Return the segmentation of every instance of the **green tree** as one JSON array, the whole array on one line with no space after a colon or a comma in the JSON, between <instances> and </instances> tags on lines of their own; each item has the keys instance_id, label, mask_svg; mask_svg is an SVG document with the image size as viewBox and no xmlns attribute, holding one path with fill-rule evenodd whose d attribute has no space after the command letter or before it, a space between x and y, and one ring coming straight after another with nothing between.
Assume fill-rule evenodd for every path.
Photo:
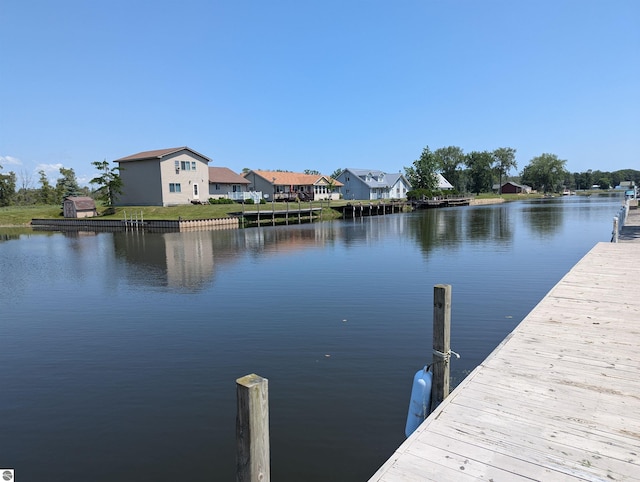
<instances>
[{"instance_id":1,"label":"green tree","mask_svg":"<svg viewBox=\"0 0 640 482\"><path fill-rule=\"evenodd\" d=\"M516 149L505 147L496 149L492 152L494 169L498 172L499 182L499 194L501 194L502 180L503 176L508 176L511 169L517 169L517 164L515 157Z\"/></svg>"},{"instance_id":2,"label":"green tree","mask_svg":"<svg viewBox=\"0 0 640 482\"><path fill-rule=\"evenodd\" d=\"M465 156L465 163L468 169L468 174L470 182L470 189L477 194L490 191L492 187L492 169L493 157L492 153L485 151L473 151Z\"/></svg>"},{"instance_id":3,"label":"green tree","mask_svg":"<svg viewBox=\"0 0 640 482\"><path fill-rule=\"evenodd\" d=\"M455 146L449 146L435 150L434 155L438 164L438 168L442 174L454 187L457 191L463 191L461 171L460 166L464 165L465 157L463 150L459 147Z\"/></svg>"},{"instance_id":4,"label":"green tree","mask_svg":"<svg viewBox=\"0 0 640 482\"><path fill-rule=\"evenodd\" d=\"M339 168L335 170L334 170L332 174L331 173L331 178L335 179L334 180L338 178L343 171L343 169Z\"/></svg>"},{"instance_id":5,"label":"green tree","mask_svg":"<svg viewBox=\"0 0 640 482\"><path fill-rule=\"evenodd\" d=\"M597 183L602 190L607 190L611 188L611 180L607 177L600 177L597 182Z\"/></svg>"},{"instance_id":6,"label":"green tree","mask_svg":"<svg viewBox=\"0 0 640 482\"><path fill-rule=\"evenodd\" d=\"M0 173L0 207L4 207L12 205L14 201L16 194L16 176L15 172L11 171L7 174ZM0 170L3 168L0 164Z\"/></svg>"},{"instance_id":7,"label":"green tree","mask_svg":"<svg viewBox=\"0 0 640 482\"><path fill-rule=\"evenodd\" d=\"M557 192L563 181L565 180L567 172L565 168L566 160L559 159L557 155L545 153L532 159L528 165L524 168L521 174L522 182L533 187L535 190L543 190L544 193L553 192Z\"/></svg>"},{"instance_id":8,"label":"green tree","mask_svg":"<svg viewBox=\"0 0 640 482\"><path fill-rule=\"evenodd\" d=\"M302 172L305 174L310 175L320 175L321 173L319 171L310 169L306 169Z\"/></svg>"},{"instance_id":9,"label":"green tree","mask_svg":"<svg viewBox=\"0 0 640 482\"><path fill-rule=\"evenodd\" d=\"M112 206L116 200L118 195L122 193L122 180L119 174L120 167L110 168L108 161L106 160L92 162L92 164L102 175L92 178L89 184L95 184L99 185L97 192L97 199L101 200L109 206Z\"/></svg>"},{"instance_id":10,"label":"green tree","mask_svg":"<svg viewBox=\"0 0 640 482\"><path fill-rule=\"evenodd\" d=\"M39 203L47 205L55 204L56 200L56 193L54 189L51 185L44 170L40 170L38 173L40 177L39 180L41 187L39 191Z\"/></svg>"},{"instance_id":11,"label":"green tree","mask_svg":"<svg viewBox=\"0 0 640 482\"><path fill-rule=\"evenodd\" d=\"M428 146L423 149L420 159L414 161L412 167L405 167L405 171L407 179L411 184L413 190L422 189L433 191L437 190L438 184L438 180L436 174L438 167L438 162L434 153L430 151Z\"/></svg>"},{"instance_id":12,"label":"green tree","mask_svg":"<svg viewBox=\"0 0 640 482\"><path fill-rule=\"evenodd\" d=\"M60 167L59 171L62 177L57 180L56 185L56 203L61 203L67 197L81 195L81 190L76 178L75 171L71 168Z\"/></svg>"}]
</instances>

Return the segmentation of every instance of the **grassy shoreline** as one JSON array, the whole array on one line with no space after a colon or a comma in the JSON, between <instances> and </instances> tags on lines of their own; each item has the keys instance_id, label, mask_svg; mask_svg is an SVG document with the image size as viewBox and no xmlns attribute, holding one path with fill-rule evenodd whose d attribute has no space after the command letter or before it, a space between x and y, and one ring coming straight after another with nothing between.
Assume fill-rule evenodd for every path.
<instances>
[{"instance_id":1,"label":"grassy shoreline","mask_svg":"<svg viewBox=\"0 0 640 482\"><path fill-rule=\"evenodd\" d=\"M113 214L107 214L107 209L103 206L98 206L99 219L111 219L118 220L137 216L149 220L175 220L180 218L185 220L202 219L215 219L229 217L230 213L242 212L243 204L207 204L205 205L183 205L166 207L156 206L138 206L116 207ZM13 206L0 208L0 227L6 228L17 227L29 227L32 219L57 219L62 218L62 208L58 205L36 205L32 206ZM325 208L321 219L327 220L339 218L340 212L332 208L360 202L364 204L383 202L366 200L358 201L336 200L329 203L325 201L306 202L300 203L300 207L307 208L311 204L314 208L319 207ZM506 194L499 196L494 194L481 194L473 198L483 203L512 201L543 197L537 194L528 195ZM286 209L286 203L276 201L274 205L276 209ZM272 210L272 203L260 204L261 209ZM258 209L258 205L243 205L247 211ZM289 203L289 208L293 210L298 208L298 203Z\"/></svg>"}]
</instances>

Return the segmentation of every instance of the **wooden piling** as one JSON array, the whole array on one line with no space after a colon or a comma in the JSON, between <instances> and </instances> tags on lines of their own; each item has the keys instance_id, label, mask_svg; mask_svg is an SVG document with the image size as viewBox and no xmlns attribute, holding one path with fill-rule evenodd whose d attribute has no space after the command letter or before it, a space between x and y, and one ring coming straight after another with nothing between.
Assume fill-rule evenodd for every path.
<instances>
[{"instance_id":1,"label":"wooden piling","mask_svg":"<svg viewBox=\"0 0 640 482\"><path fill-rule=\"evenodd\" d=\"M249 374L236 380L237 388L237 416L236 421L237 465L236 482L269 482L270 478L269 418L268 399L268 380L255 374Z\"/></svg>"},{"instance_id":2,"label":"wooden piling","mask_svg":"<svg viewBox=\"0 0 640 482\"><path fill-rule=\"evenodd\" d=\"M431 397L431 412L449 395L450 383L450 367L449 363L450 353L451 298L451 285L447 285L439 284L434 286L433 332L433 353L432 357L433 377Z\"/></svg>"}]
</instances>

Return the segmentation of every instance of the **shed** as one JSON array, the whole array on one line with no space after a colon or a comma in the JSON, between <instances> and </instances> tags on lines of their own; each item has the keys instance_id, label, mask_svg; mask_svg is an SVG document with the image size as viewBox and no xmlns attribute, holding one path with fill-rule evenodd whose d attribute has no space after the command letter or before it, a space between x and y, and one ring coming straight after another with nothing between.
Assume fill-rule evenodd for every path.
<instances>
[{"instance_id":1,"label":"shed","mask_svg":"<svg viewBox=\"0 0 640 482\"><path fill-rule=\"evenodd\" d=\"M503 194L510 194L531 193L531 188L530 186L518 184L514 182L509 181L503 184L500 192Z\"/></svg>"},{"instance_id":2,"label":"shed","mask_svg":"<svg viewBox=\"0 0 640 482\"><path fill-rule=\"evenodd\" d=\"M65 218L81 218L98 216L95 201L89 197L81 197L69 196L63 200L63 214Z\"/></svg>"}]
</instances>

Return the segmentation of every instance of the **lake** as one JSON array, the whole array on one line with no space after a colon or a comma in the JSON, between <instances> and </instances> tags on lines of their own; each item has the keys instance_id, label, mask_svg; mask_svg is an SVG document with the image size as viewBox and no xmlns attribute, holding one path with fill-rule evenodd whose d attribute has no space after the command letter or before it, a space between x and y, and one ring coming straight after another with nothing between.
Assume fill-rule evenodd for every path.
<instances>
[{"instance_id":1,"label":"lake","mask_svg":"<svg viewBox=\"0 0 640 482\"><path fill-rule=\"evenodd\" d=\"M624 199L616 196L571 196L486 206L447 208L312 224L182 233L56 233L0 234L0 468L14 468L19 481L176 481L235 481L236 379L253 372L269 379L272 481L366 481L402 442L413 374L431 360L433 285L452 284L452 349L462 356L451 363L452 385L456 385L502 341L566 272L598 242L611 240L612 220Z\"/></svg>"}]
</instances>

